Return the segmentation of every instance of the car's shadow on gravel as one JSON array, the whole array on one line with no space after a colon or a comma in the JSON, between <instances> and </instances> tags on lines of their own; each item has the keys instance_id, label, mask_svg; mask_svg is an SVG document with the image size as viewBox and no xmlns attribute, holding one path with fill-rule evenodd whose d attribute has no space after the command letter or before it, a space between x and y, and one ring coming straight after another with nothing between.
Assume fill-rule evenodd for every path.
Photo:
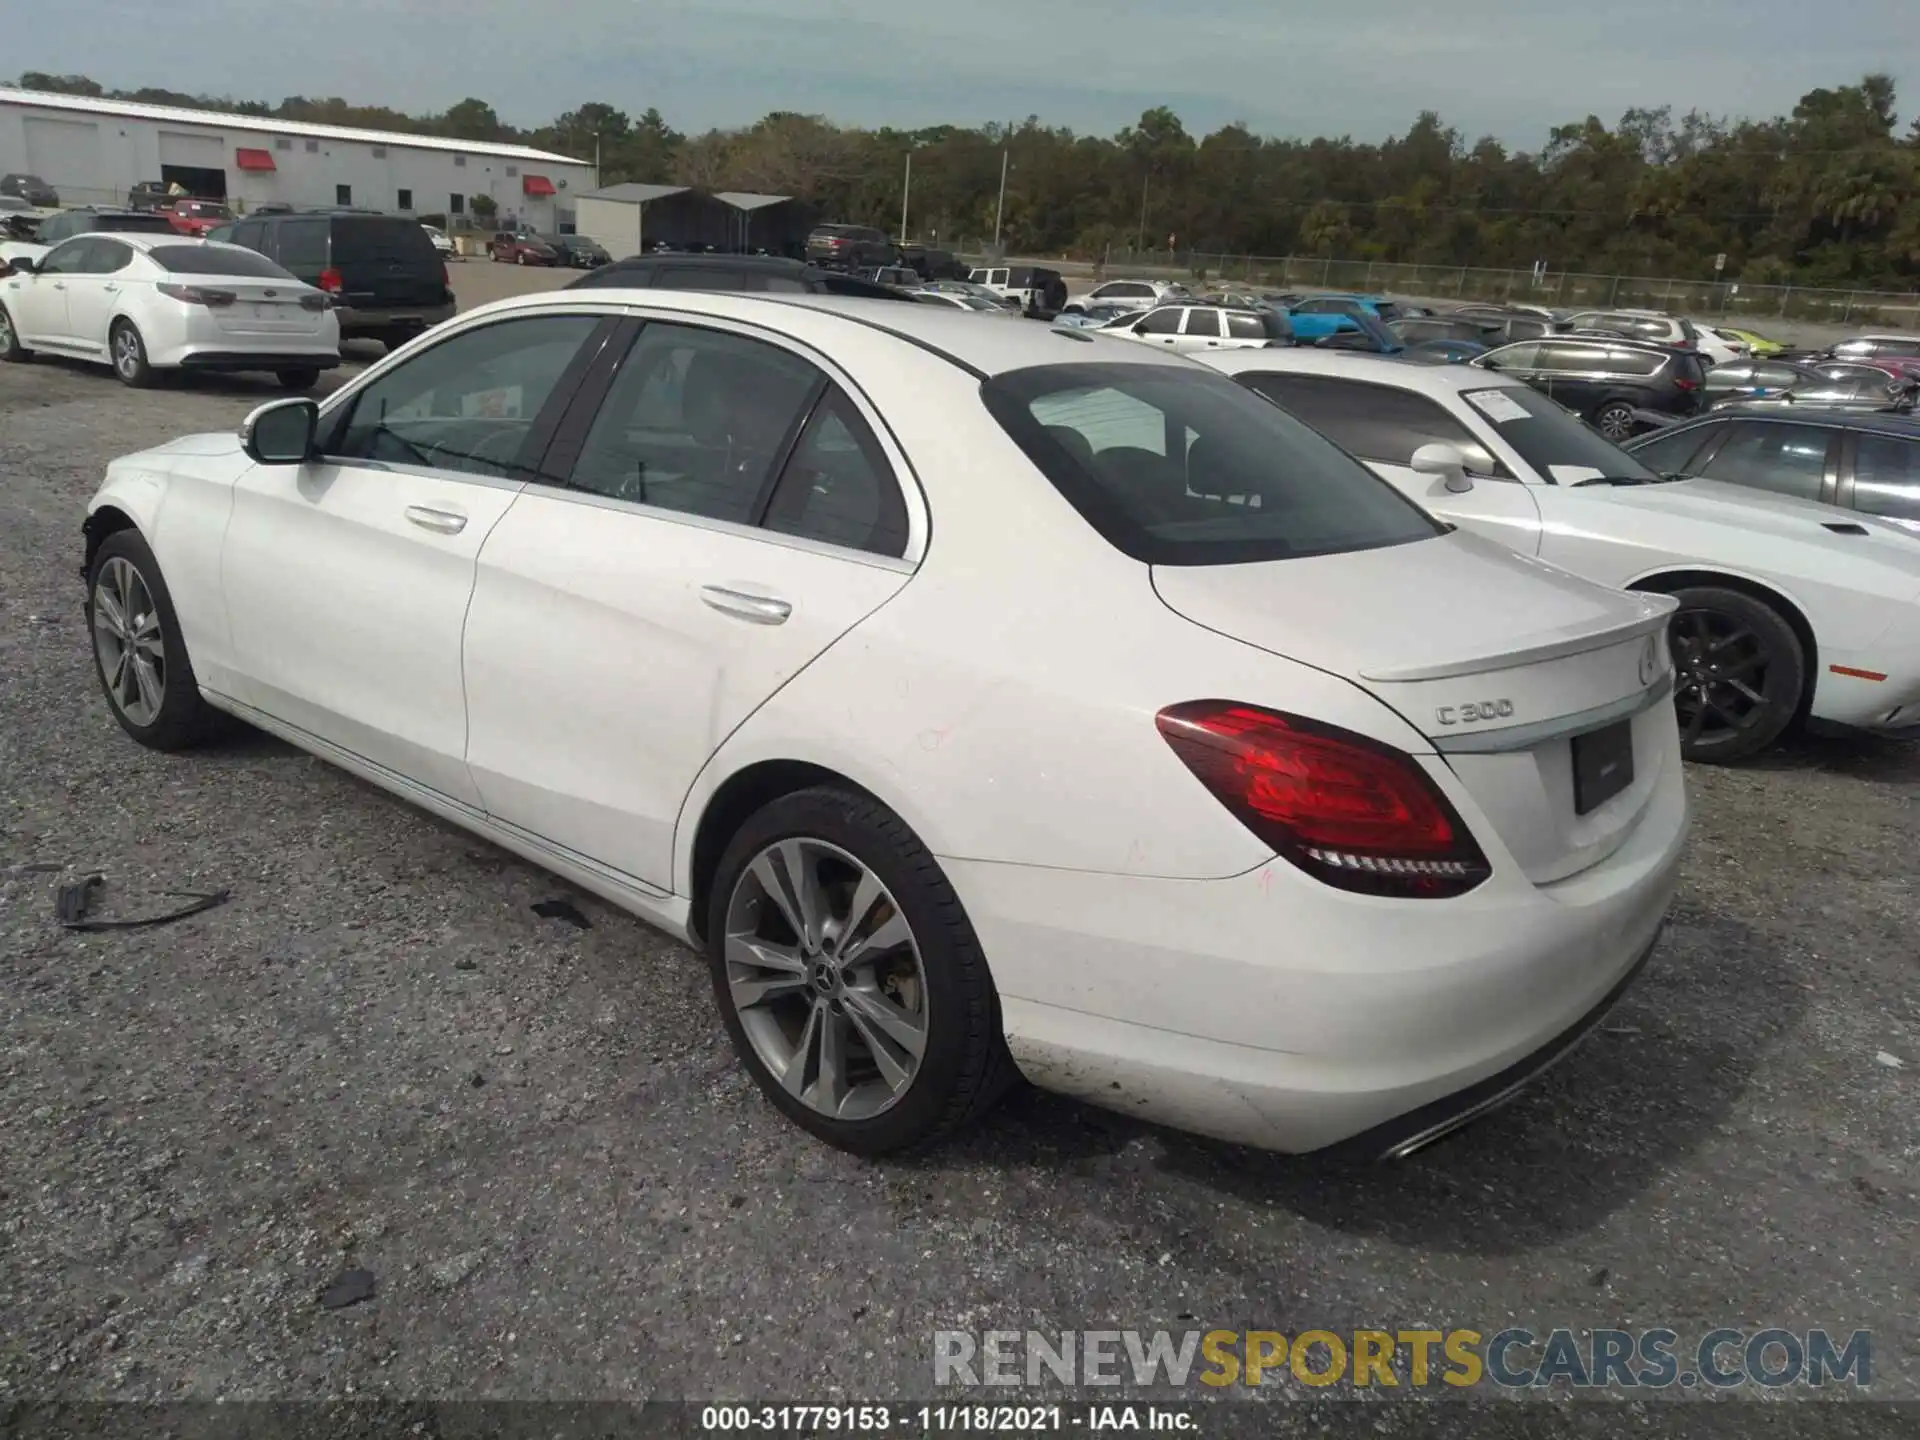
<instances>
[{"instance_id":1,"label":"car's shadow on gravel","mask_svg":"<svg viewBox=\"0 0 1920 1440\"><path fill-rule=\"evenodd\" d=\"M1646 974L1584 1043L1509 1105L1404 1162L1369 1165L1266 1153L1180 1135L1030 1090L1021 1092L978 1134L953 1148L966 1164L981 1164L1022 1152L1042 1167L1081 1172L1097 1181L1101 1167L1145 1137L1158 1169L1255 1206L1275 1202L1317 1225L1414 1247L1477 1255L1511 1254L1551 1245L1600 1224L1719 1127L1779 1039L1800 1024L1806 994L1772 945L1736 919L1679 904ZM923 1162L937 1171L946 1151Z\"/></svg>"},{"instance_id":2,"label":"car's shadow on gravel","mask_svg":"<svg viewBox=\"0 0 1920 1440\"><path fill-rule=\"evenodd\" d=\"M1920 740L1897 740L1868 736L1821 736L1800 732L1789 735L1766 752L1739 767L1760 772L1825 772L1857 780L1920 782Z\"/></svg>"}]
</instances>

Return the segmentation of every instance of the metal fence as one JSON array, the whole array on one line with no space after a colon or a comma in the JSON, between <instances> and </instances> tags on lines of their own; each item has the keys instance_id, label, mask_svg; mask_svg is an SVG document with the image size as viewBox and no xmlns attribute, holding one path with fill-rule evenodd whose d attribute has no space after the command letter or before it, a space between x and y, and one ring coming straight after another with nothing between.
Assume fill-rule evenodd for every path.
<instances>
[{"instance_id":1,"label":"metal fence","mask_svg":"<svg viewBox=\"0 0 1920 1440\"><path fill-rule=\"evenodd\" d=\"M1536 280L1535 271L1404 264L1310 256L1271 256L1155 251L1135 256L1115 253L1099 264L1032 257L1030 261L1088 274L1213 281L1279 290L1322 290L1396 294L1417 299L1512 301L1559 308L1645 307L1729 320L1774 318L1836 325L1920 328L1920 294L1748 284L1733 278L1721 281L1550 271Z\"/></svg>"}]
</instances>

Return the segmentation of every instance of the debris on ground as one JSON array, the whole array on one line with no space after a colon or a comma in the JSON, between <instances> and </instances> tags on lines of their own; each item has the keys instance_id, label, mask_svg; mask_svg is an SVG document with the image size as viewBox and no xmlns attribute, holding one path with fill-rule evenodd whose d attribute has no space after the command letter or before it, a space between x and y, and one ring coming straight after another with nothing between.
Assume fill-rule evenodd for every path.
<instances>
[{"instance_id":1,"label":"debris on ground","mask_svg":"<svg viewBox=\"0 0 1920 1440\"><path fill-rule=\"evenodd\" d=\"M1879 1051L1875 1057L1876 1063L1886 1068L1897 1069L1903 1068L1905 1062L1899 1057L1887 1051Z\"/></svg>"},{"instance_id":2,"label":"debris on ground","mask_svg":"<svg viewBox=\"0 0 1920 1440\"><path fill-rule=\"evenodd\" d=\"M592 928L590 920L570 901L563 898L555 898L535 903L531 908L534 913L544 918L560 920L584 931Z\"/></svg>"},{"instance_id":3,"label":"debris on ground","mask_svg":"<svg viewBox=\"0 0 1920 1440\"><path fill-rule=\"evenodd\" d=\"M343 1309L373 1298L375 1294L375 1278L371 1271L361 1268L351 1268L342 1272L320 1295L320 1305L329 1310Z\"/></svg>"},{"instance_id":4,"label":"debris on ground","mask_svg":"<svg viewBox=\"0 0 1920 1440\"><path fill-rule=\"evenodd\" d=\"M88 933L146 928L163 925L201 913L226 903L231 897L231 890L222 890L217 892L169 891L163 894L190 901L187 905L162 914L126 919L100 919L88 918L96 893L105 886L105 876L95 872L78 881L59 886L56 891L55 906L56 918L67 930Z\"/></svg>"}]
</instances>

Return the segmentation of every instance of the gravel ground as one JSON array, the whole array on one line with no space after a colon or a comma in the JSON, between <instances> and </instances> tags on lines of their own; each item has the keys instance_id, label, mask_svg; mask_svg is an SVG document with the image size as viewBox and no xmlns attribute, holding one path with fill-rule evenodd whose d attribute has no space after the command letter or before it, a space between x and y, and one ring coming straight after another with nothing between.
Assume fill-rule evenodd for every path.
<instances>
[{"instance_id":1,"label":"gravel ground","mask_svg":"<svg viewBox=\"0 0 1920 1440\"><path fill-rule=\"evenodd\" d=\"M871 1398L930 1395L934 1328L1252 1328L1669 1326L1691 1335L1720 1324L1874 1330L1876 1394L1920 1399L1920 1038L1919 751L1801 741L1753 769L1691 771L1696 837L1667 941L1607 1028L1512 1107L1401 1167L1355 1170L1213 1146L1034 1094L1017 1095L982 1131L924 1160L871 1165L818 1146L776 1117L733 1061L697 957L587 896L571 895L591 929L537 917L529 907L565 891L554 879L257 733L187 758L145 753L119 733L91 674L76 576L81 508L112 455L188 430L226 428L273 390L238 379L128 393L101 371L44 361L0 374L0 1401L315 1398ZM167 928L87 937L54 924L54 884L96 869L108 876L103 908L137 915L174 890L232 889L230 904ZM1788 1408L1826 1434L1911 1434L1914 1420L1867 1405L1743 1406L1745 1433L1779 1433ZM324 1309L319 1292L350 1266L371 1271L377 1294L347 1309ZM1433 1406L1363 1407L1378 1433L1434 1429ZM1568 1418L1578 1433L1616 1433L1615 1405ZM1504 1405L1505 1433L1538 1433L1542 1410Z\"/></svg>"}]
</instances>

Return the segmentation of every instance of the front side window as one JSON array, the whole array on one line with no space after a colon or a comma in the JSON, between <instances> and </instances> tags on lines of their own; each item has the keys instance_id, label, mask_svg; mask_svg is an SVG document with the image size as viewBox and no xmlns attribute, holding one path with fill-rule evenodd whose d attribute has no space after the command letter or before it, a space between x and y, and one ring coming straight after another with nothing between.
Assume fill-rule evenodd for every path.
<instances>
[{"instance_id":1,"label":"front side window","mask_svg":"<svg viewBox=\"0 0 1920 1440\"><path fill-rule=\"evenodd\" d=\"M1857 434L1854 468L1854 507L1868 513L1904 521L1920 522L1920 444L1911 438L1866 432Z\"/></svg>"},{"instance_id":2,"label":"front side window","mask_svg":"<svg viewBox=\"0 0 1920 1440\"><path fill-rule=\"evenodd\" d=\"M1459 448L1471 473L1487 478L1513 478L1459 419L1430 397L1383 385L1324 377L1281 373L1252 373L1239 376L1243 384L1277 403L1349 453L1365 460L1408 467L1415 452L1426 444L1443 443Z\"/></svg>"},{"instance_id":3,"label":"front side window","mask_svg":"<svg viewBox=\"0 0 1920 1440\"><path fill-rule=\"evenodd\" d=\"M1703 476L1809 500L1820 500L1826 470L1830 432L1815 426L1773 422L1735 422L1732 432L1700 472Z\"/></svg>"},{"instance_id":4,"label":"front side window","mask_svg":"<svg viewBox=\"0 0 1920 1440\"><path fill-rule=\"evenodd\" d=\"M609 498L740 524L753 524L768 484L826 378L812 364L777 347L731 333L667 323L648 323L641 331L593 421L564 484Z\"/></svg>"},{"instance_id":5,"label":"front side window","mask_svg":"<svg viewBox=\"0 0 1920 1440\"><path fill-rule=\"evenodd\" d=\"M413 357L375 381L356 397L325 448L330 458L427 467L493 477L523 474L521 453L540 414L583 342L602 322L595 316L550 315L503 321L460 333Z\"/></svg>"},{"instance_id":6,"label":"front side window","mask_svg":"<svg viewBox=\"0 0 1920 1440\"><path fill-rule=\"evenodd\" d=\"M1122 552L1144 563L1182 565L1260 562L1409 543L1445 533L1441 525L1350 456L1275 405L1205 368L1097 363L1035 366L994 376L980 387L986 408L1035 465L1092 527Z\"/></svg>"},{"instance_id":7,"label":"front side window","mask_svg":"<svg viewBox=\"0 0 1920 1440\"><path fill-rule=\"evenodd\" d=\"M1168 307L1152 311L1137 325L1140 333L1159 335L1173 335L1178 333L1183 312L1177 308Z\"/></svg>"},{"instance_id":8,"label":"front side window","mask_svg":"<svg viewBox=\"0 0 1920 1440\"><path fill-rule=\"evenodd\" d=\"M74 275L87 273L87 252L90 247L87 237L80 236L62 242L42 257L35 270L40 276L63 275Z\"/></svg>"}]
</instances>

